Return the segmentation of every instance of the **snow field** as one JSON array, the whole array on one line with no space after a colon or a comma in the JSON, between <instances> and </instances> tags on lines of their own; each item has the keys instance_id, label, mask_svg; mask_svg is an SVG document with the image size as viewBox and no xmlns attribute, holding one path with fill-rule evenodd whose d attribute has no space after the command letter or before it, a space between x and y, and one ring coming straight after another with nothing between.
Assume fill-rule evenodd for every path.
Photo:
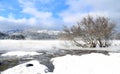
<instances>
[{"instance_id":1,"label":"snow field","mask_svg":"<svg viewBox=\"0 0 120 74\"><path fill-rule=\"evenodd\" d=\"M91 54L83 55L82 56L68 55L65 56L52 59L53 60L53 64L55 65L54 73L52 74L120 74L120 69L119 71L120 67L120 57L111 56L107 56L102 54L94 53Z\"/></svg>"},{"instance_id":2,"label":"snow field","mask_svg":"<svg viewBox=\"0 0 120 74\"><path fill-rule=\"evenodd\" d=\"M0 50L2 50L6 51L4 50L9 51L37 51L42 50L46 50L50 51L49 50L57 49L61 48L59 49L75 49L75 50L77 49L81 49L81 47L79 47L71 45L69 41L59 40L0 40ZM107 48L105 48L105 49L109 50L118 51L119 50L120 52L120 40L114 40L111 42L112 44L113 45ZM102 50L103 49L104 50L104 48L101 49L102 48L95 48L98 49ZM91 50L93 49L94 50L93 48L87 48Z\"/></svg>"},{"instance_id":3,"label":"snow field","mask_svg":"<svg viewBox=\"0 0 120 74\"><path fill-rule=\"evenodd\" d=\"M0 50L5 50L9 51L13 50L17 51L15 50L24 51L31 51L44 50L48 50L52 49L56 47L59 47L60 45L60 41L58 40L0 40Z\"/></svg>"}]
</instances>

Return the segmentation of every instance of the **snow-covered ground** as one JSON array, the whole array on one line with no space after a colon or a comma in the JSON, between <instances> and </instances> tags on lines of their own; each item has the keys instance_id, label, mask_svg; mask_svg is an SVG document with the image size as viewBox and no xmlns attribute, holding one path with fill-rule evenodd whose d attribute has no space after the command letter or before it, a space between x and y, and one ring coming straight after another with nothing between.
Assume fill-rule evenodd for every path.
<instances>
[{"instance_id":1,"label":"snow-covered ground","mask_svg":"<svg viewBox=\"0 0 120 74\"><path fill-rule=\"evenodd\" d=\"M120 40L113 40L112 42L111 40L111 45L114 46L120 46Z\"/></svg>"},{"instance_id":2,"label":"snow-covered ground","mask_svg":"<svg viewBox=\"0 0 120 74\"><path fill-rule=\"evenodd\" d=\"M33 51L42 50L46 50L53 49L60 46L60 41L58 40L0 40L0 50L7 50L8 51L15 50L19 51L17 50L22 51Z\"/></svg>"},{"instance_id":3,"label":"snow-covered ground","mask_svg":"<svg viewBox=\"0 0 120 74\"><path fill-rule=\"evenodd\" d=\"M120 74L120 69L119 71L120 65L120 53L114 53L110 52L110 56L105 55L97 53L88 54L80 56L72 55L68 55L60 57L58 57L51 59L52 62L55 67L54 71L50 73L51 72L46 73L47 71L47 67L41 64L36 60L30 61L16 66L12 68L10 68L2 72L1 74L35 74ZM39 55L41 54L36 52L36 51L43 50L52 50L52 49L56 50L60 48L67 49L82 49L79 47L75 47L71 45L64 45L70 43L65 43L64 41L58 40L0 40L0 50L12 51L0 55L3 56L23 56L27 55L30 56ZM88 51L88 49L91 50L106 50L119 51L120 49L120 42L119 40L115 40L111 42L112 44L112 46L107 48L94 48L96 49L90 48L86 48ZM31 66L27 67L28 63Z\"/></svg>"},{"instance_id":4,"label":"snow-covered ground","mask_svg":"<svg viewBox=\"0 0 120 74\"><path fill-rule=\"evenodd\" d=\"M21 51L9 51L11 52L7 52L3 54L0 55L3 57L7 57L8 56L12 57L13 56L17 57L30 56L41 55L42 53L41 54L36 52L32 52L31 50L31 52Z\"/></svg>"},{"instance_id":5,"label":"snow-covered ground","mask_svg":"<svg viewBox=\"0 0 120 74\"><path fill-rule=\"evenodd\" d=\"M90 54L79 56L73 56L69 55L53 59L54 60L53 63L55 66L54 74L120 74L120 69L119 71L120 65L120 57L114 56L110 55L112 56L105 56L107 55L92 53L94 54Z\"/></svg>"},{"instance_id":6,"label":"snow-covered ground","mask_svg":"<svg viewBox=\"0 0 120 74\"><path fill-rule=\"evenodd\" d=\"M13 51L11 50L20 51L34 51L45 50L60 49L58 48L63 49L81 49L81 47L72 46L70 43L71 42L59 40L0 40L0 50ZM84 51L85 49L88 50L88 49L93 50L97 50L95 49L102 50L108 50L119 51L120 49L120 40L113 40L112 42L111 40L112 46L111 47L105 48L94 48L96 49L90 48L84 48L86 49L83 48Z\"/></svg>"},{"instance_id":7,"label":"snow-covered ground","mask_svg":"<svg viewBox=\"0 0 120 74\"><path fill-rule=\"evenodd\" d=\"M41 64L36 60L32 60L32 61L19 65L9 69L1 73L2 74L44 74L48 71L47 67Z\"/></svg>"},{"instance_id":8,"label":"snow-covered ground","mask_svg":"<svg viewBox=\"0 0 120 74\"><path fill-rule=\"evenodd\" d=\"M112 54L111 52L110 56L105 55L97 53L91 53L93 54L88 54L80 56L72 55L68 55L60 57L54 58L51 60L53 63L55 67L54 71L50 73L51 72L45 73L47 72L47 68L41 64L37 61L35 60L19 65L9 69L2 72L1 74L120 74L120 53L119 53L116 55L112 55ZM28 64L33 64L33 66L27 67L25 66Z\"/></svg>"}]
</instances>

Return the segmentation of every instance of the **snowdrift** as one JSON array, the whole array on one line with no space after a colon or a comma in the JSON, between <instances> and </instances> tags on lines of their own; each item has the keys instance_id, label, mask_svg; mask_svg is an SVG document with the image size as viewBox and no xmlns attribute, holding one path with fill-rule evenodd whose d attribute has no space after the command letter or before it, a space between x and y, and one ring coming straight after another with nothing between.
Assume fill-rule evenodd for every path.
<instances>
[{"instance_id":1,"label":"snowdrift","mask_svg":"<svg viewBox=\"0 0 120 74\"><path fill-rule=\"evenodd\" d=\"M47 67L41 64L36 60L32 60L32 61L19 65L9 69L1 73L2 74L44 74L48 71Z\"/></svg>"}]
</instances>

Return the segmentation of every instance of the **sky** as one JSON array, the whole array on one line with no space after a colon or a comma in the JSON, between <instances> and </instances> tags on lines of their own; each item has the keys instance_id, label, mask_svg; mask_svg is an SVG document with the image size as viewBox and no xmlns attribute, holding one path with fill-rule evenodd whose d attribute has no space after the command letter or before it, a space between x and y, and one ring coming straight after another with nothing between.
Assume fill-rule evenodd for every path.
<instances>
[{"instance_id":1,"label":"sky","mask_svg":"<svg viewBox=\"0 0 120 74\"><path fill-rule=\"evenodd\" d=\"M77 21L79 21L85 16L89 14L89 15L96 16L104 16L109 18L116 22L116 23L119 28L120 12L120 0L0 0L0 30L8 30L19 29L36 28L44 29L57 30L61 30L63 27L63 25L70 26L75 25Z\"/></svg>"}]
</instances>

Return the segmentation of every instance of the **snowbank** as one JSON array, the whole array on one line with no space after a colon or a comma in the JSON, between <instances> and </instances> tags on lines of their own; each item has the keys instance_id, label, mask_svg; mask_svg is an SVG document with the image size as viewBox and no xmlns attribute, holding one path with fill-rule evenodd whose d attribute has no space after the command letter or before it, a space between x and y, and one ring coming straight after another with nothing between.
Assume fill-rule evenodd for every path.
<instances>
[{"instance_id":1,"label":"snowbank","mask_svg":"<svg viewBox=\"0 0 120 74\"><path fill-rule=\"evenodd\" d=\"M120 69L119 71L120 67L120 58L116 56L117 57L113 56L115 57L111 56L105 56L107 55L92 53L94 54L81 55L83 56L67 55L65 56L52 59L53 63L55 66L54 73L52 74L120 74Z\"/></svg>"},{"instance_id":2,"label":"snowbank","mask_svg":"<svg viewBox=\"0 0 120 74\"><path fill-rule=\"evenodd\" d=\"M0 55L4 57L11 56L21 57L26 56L33 56L43 54L41 53L33 52L21 51L12 51L10 52L5 53Z\"/></svg>"},{"instance_id":3,"label":"snowbank","mask_svg":"<svg viewBox=\"0 0 120 74\"><path fill-rule=\"evenodd\" d=\"M120 40L113 40L112 42L111 40L111 45L114 46L120 46Z\"/></svg>"},{"instance_id":4,"label":"snowbank","mask_svg":"<svg viewBox=\"0 0 120 74\"><path fill-rule=\"evenodd\" d=\"M16 67L11 68L2 72L1 74L45 74L46 73L48 69L47 69L48 68L38 62L37 60L33 60L29 62L14 67ZM29 65L29 66L28 65ZM28 67L27 66L28 66Z\"/></svg>"}]
</instances>

